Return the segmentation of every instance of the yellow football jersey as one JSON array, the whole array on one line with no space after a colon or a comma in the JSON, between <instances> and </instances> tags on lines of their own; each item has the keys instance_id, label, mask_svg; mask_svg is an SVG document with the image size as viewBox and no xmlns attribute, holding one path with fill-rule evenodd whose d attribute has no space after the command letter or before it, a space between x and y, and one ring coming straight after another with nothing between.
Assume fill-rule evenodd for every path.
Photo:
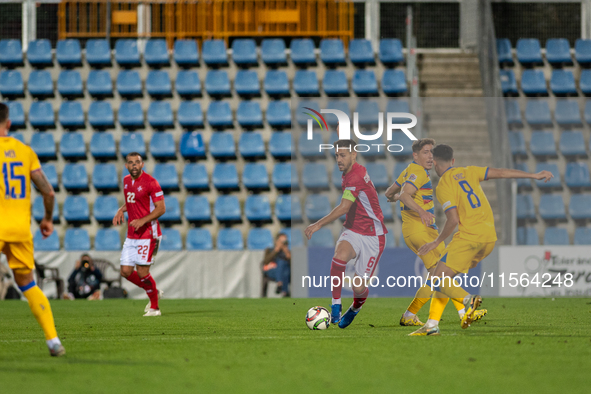
<instances>
[{"instance_id":1,"label":"yellow football jersey","mask_svg":"<svg viewBox=\"0 0 591 394\"><path fill-rule=\"evenodd\" d=\"M8 242L22 242L33 238L30 230L31 222L31 183L30 176L31 172L40 169L40 165L37 155L30 147L11 137L0 137L0 240Z\"/></svg>"},{"instance_id":2,"label":"yellow football jersey","mask_svg":"<svg viewBox=\"0 0 591 394\"><path fill-rule=\"evenodd\" d=\"M479 183L487 179L488 167L468 166L470 167L451 167L443 173L437 187L437 198L444 211L457 207L459 218L459 232L458 237L463 239L483 243L497 241L493 213L487 198Z\"/></svg>"},{"instance_id":3,"label":"yellow football jersey","mask_svg":"<svg viewBox=\"0 0 591 394\"><path fill-rule=\"evenodd\" d=\"M413 161L400 175L395 183L401 187L406 183L412 184L417 190L413 197L415 202L426 211L434 214L433 189L431 179L430 181L429 173L425 168ZM419 215L400 202L401 214L403 222L403 235L407 237L417 232L423 231L427 228L422 222ZM438 227L434 224L428 227L436 229Z\"/></svg>"}]
</instances>

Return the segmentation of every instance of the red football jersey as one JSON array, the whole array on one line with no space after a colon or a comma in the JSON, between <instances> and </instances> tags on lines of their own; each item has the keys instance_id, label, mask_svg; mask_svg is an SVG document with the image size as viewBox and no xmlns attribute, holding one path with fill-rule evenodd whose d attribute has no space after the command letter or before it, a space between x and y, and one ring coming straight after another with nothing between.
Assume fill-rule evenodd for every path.
<instances>
[{"instance_id":1,"label":"red football jersey","mask_svg":"<svg viewBox=\"0 0 591 394\"><path fill-rule=\"evenodd\" d=\"M383 220L383 214L380 207L377 192L374 185L369 176L365 167L355 162L350 171L342 176L342 191L348 190L355 198L352 206L346 215L344 227L362 235L370 235L377 236L385 234L388 232Z\"/></svg>"},{"instance_id":2,"label":"red football jersey","mask_svg":"<svg viewBox=\"0 0 591 394\"><path fill-rule=\"evenodd\" d=\"M155 207L154 202L162 200L164 198L162 189L159 184L153 177L142 171L141 175L135 180L132 179L130 174L124 177L124 193L129 223L136 219L140 219L146 216L153 211ZM161 232L158 220L154 220L146 224L136 231L132 226L128 226L127 238L134 239L147 239L161 237Z\"/></svg>"}]
</instances>

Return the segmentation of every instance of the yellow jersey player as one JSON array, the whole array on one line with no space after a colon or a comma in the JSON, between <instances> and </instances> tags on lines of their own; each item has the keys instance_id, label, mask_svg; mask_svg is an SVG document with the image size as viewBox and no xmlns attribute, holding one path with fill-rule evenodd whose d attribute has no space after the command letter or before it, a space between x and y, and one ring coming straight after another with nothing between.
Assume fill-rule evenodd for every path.
<instances>
[{"instance_id":1,"label":"yellow jersey player","mask_svg":"<svg viewBox=\"0 0 591 394\"><path fill-rule=\"evenodd\" d=\"M0 252L6 255L9 266L13 272L15 281L28 301L30 309L45 333L46 342L51 356L61 356L65 354L65 350L59 339L55 328L54 319L48 299L36 284L33 275L34 263L32 234L30 230L31 222L31 181L36 185L43 197L45 212L44 217L40 224L40 230L45 238L53 233L52 215L54 202L54 191L42 170L36 154L32 149L14 138L8 136L8 131L10 127L9 110L5 104L0 103Z\"/></svg>"},{"instance_id":2,"label":"yellow jersey player","mask_svg":"<svg viewBox=\"0 0 591 394\"><path fill-rule=\"evenodd\" d=\"M461 321L461 328L466 328L474 321L474 313L483 300L479 295L470 295L462 288L455 285L451 279L458 274L464 274L492 252L497 239L492 209L480 184L484 180L507 178L526 178L549 181L553 176L548 170L534 174L518 170L471 166L467 167L454 167L453 149L447 145L438 145L433 150L433 154L435 170L440 178L436 193L438 201L446 214L446 222L437 239L424 245L419 248L418 255L425 255L436 249L458 226L458 230L443 252L430 279L434 288L442 293L447 297L463 299L467 311ZM429 319L425 325L410 335L439 335L438 323L441 317L442 311L437 311L437 314L430 314Z\"/></svg>"}]
</instances>

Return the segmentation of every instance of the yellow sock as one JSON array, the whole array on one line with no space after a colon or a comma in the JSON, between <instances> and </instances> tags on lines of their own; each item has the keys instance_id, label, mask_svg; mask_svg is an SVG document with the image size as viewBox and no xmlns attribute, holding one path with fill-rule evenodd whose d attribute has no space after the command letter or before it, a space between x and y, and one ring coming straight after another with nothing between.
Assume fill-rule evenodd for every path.
<instances>
[{"instance_id":1,"label":"yellow sock","mask_svg":"<svg viewBox=\"0 0 591 394\"><path fill-rule=\"evenodd\" d=\"M446 296L439 292L435 292L431 300L429 315L429 320L440 321L444 310L449 300Z\"/></svg>"},{"instance_id":2,"label":"yellow sock","mask_svg":"<svg viewBox=\"0 0 591 394\"><path fill-rule=\"evenodd\" d=\"M424 285L420 288L419 288L413 300L407 309L410 313L417 314L421 308L430 298L432 292L430 286Z\"/></svg>"},{"instance_id":3,"label":"yellow sock","mask_svg":"<svg viewBox=\"0 0 591 394\"><path fill-rule=\"evenodd\" d=\"M38 286L37 286L32 282L33 286L23 291L23 295L27 298L30 309L44 332L46 340L57 338L57 333L54 322L54 318L52 312L51 307L47 298Z\"/></svg>"},{"instance_id":4,"label":"yellow sock","mask_svg":"<svg viewBox=\"0 0 591 394\"><path fill-rule=\"evenodd\" d=\"M458 311L462 311L460 310L464 309L463 299L455 298L451 300L452 301L454 305L457 310Z\"/></svg>"},{"instance_id":5,"label":"yellow sock","mask_svg":"<svg viewBox=\"0 0 591 394\"><path fill-rule=\"evenodd\" d=\"M454 285L453 281L446 277L439 285L439 291L444 294L448 297L462 301L463 301L465 297L470 294L464 290L461 286Z\"/></svg>"}]
</instances>

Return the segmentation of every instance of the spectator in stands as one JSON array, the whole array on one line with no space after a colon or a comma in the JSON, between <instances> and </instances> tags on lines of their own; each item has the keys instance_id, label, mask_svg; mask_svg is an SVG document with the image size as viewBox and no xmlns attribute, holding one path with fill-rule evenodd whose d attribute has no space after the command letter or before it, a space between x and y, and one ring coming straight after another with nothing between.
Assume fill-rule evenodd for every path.
<instances>
[{"instance_id":1,"label":"spectator in stands","mask_svg":"<svg viewBox=\"0 0 591 394\"><path fill-rule=\"evenodd\" d=\"M84 298L95 300L100 298L100 285L102 278L102 272L96 267L95 267L91 256L87 254L83 254L75 264L75 268L68 280L68 293L64 294L64 298L69 300Z\"/></svg>"},{"instance_id":2,"label":"spectator in stands","mask_svg":"<svg viewBox=\"0 0 591 394\"><path fill-rule=\"evenodd\" d=\"M281 233L276 236L274 248L266 248L263 263L263 271L265 276L272 280L277 282L277 293L281 293L282 298L289 296L289 288L291 277L290 263L291 255L289 248L287 235Z\"/></svg>"}]
</instances>

